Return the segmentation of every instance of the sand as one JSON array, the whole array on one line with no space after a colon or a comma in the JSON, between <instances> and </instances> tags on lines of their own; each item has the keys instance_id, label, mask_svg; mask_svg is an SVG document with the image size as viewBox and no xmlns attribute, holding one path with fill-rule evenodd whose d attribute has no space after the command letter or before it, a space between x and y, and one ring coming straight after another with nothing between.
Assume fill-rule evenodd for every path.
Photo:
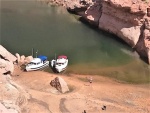
<instances>
[{"instance_id":1,"label":"sand","mask_svg":"<svg viewBox=\"0 0 150 113\"><path fill-rule=\"evenodd\" d=\"M29 93L30 97L27 104L22 109L22 113L84 113L84 109L87 113L150 113L150 85L148 84L136 85L138 84L129 84L125 83L109 78L101 76L97 76L97 75L92 76L94 82L90 83L87 79L87 78L92 77L90 75L64 74L58 74L41 71L34 71L30 72L16 71L13 75L12 79L18 84L22 86L26 92L27 91ZM54 78L59 76L62 77L67 83L69 87L70 91L64 94L63 94L59 92L54 88L50 86L50 81L54 79ZM104 106L106 106L106 109L103 109Z\"/></svg>"}]
</instances>

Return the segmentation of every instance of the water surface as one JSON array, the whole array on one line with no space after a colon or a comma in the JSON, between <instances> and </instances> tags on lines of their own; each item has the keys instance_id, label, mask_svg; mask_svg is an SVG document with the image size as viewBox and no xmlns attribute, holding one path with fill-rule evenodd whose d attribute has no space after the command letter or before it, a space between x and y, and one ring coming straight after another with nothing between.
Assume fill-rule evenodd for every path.
<instances>
[{"instance_id":1,"label":"water surface","mask_svg":"<svg viewBox=\"0 0 150 113\"><path fill-rule=\"evenodd\" d=\"M48 6L40 2L34 1L24 0L18 1L14 0L8 1L1 0L0 21L0 43L10 51L14 54L17 53L28 56L32 54L32 48L38 50L38 54L47 55L49 60L53 59L55 54L57 55L64 54L69 57L69 65L65 73L67 74L72 73L83 74L100 75L112 77L124 81L138 83L145 83L150 82L150 67L138 57L138 55L127 45L118 40L117 37L102 31L94 29L83 23L79 21L77 16L68 13L64 8L60 7Z\"/></svg>"}]
</instances>

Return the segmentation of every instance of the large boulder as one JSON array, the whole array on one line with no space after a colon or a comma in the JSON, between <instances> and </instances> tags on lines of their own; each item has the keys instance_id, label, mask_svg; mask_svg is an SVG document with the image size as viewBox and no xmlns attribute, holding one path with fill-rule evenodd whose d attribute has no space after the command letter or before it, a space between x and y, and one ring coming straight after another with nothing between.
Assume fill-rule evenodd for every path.
<instances>
[{"instance_id":1,"label":"large boulder","mask_svg":"<svg viewBox=\"0 0 150 113\"><path fill-rule=\"evenodd\" d=\"M56 77L55 79L50 82L50 84L51 86L56 88L59 92L64 93L69 91L68 85L67 84L64 80L64 79L60 77Z\"/></svg>"}]
</instances>

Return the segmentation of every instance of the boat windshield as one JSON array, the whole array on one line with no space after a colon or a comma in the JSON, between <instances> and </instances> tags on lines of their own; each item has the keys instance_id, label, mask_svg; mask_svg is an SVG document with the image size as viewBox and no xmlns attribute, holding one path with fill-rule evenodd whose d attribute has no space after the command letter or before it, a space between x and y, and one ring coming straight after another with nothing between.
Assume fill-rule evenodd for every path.
<instances>
[{"instance_id":1,"label":"boat windshield","mask_svg":"<svg viewBox=\"0 0 150 113\"><path fill-rule=\"evenodd\" d=\"M56 63L56 65L64 65L64 63Z\"/></svg>"},{"instance_id":2,"label":"boat windshield","mask_svg":"<svg viewBox=\"0 0 150 113\"><path fill-rule=\"evenodd\" d=\"M36 65L37 64L33 62L29 62L31 63L28 63L28 66L32 65Z\"/></svg>"}]
</instances>

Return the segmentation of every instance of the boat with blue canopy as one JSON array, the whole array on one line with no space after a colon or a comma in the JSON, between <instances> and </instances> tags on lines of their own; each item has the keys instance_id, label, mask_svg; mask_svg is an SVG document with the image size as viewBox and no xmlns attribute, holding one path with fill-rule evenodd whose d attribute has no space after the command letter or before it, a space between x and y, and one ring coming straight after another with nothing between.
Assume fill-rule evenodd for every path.
<instances>
[{"instance_id":1,"label":"boat with blue canopy","mask_svg":"<svg viewBox=\"0 0 150 113\"><path fill-rule=\"evenodd\" d=\"M30 63L27 64L25 70L28 71L32 71L41 69L45 67L49 66L49 62L47 58L47 56L39 55L41 56L37 56L39 57L33 59Z\"/></svg>"}]
</instances>

